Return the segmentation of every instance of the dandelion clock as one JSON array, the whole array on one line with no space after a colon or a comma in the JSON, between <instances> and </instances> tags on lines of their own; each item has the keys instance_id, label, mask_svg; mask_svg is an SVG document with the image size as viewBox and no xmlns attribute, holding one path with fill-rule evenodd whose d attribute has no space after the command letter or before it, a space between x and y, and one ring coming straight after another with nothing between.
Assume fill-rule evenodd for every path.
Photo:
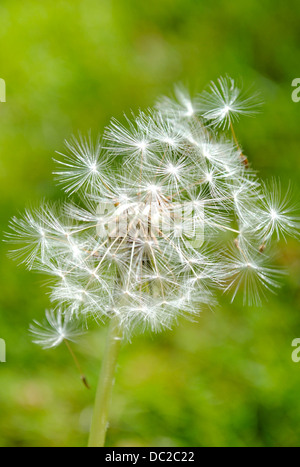
<instances>
[{"instance_id":1,"label":"dandelion clock","mask_svg":"<svg viewBox=\"0 0 300 467\"><path fill-rule=\"evenodd\" d=\"M251 167L251 160L245 156L234 131L234 123L242 116L253 116L260 108L259 97L245 92L229 76L220 79L193 100L183 88L176 88L174 99L162 97L153 109L125 119L124 125L113 119L102 137L93 142L91 136L74 138L66 143L66 152L56 156L55 180L65 189L67 200L58 206L45 203L38 209L26 212L21 218L12 218L8 240L18 245L9 253L29 268L51 275L50 294L52 308L46 312L44 323L34 322L30 327L34 342L48 349L65 342L69 346L83 332L87 332L90 321L109 324L106 350L102 363L90 432L89 446L104 446L109 408L117 358L122 341L131 340L136 332L159 332L174 326L181 316L196 320L202 309L215 307L217 290L228 292L233 300L241 293L245 302L257 305L278 288L281 271L270 263L272 243L282 237L299 236L299 220L291 203L290 188L282 189L278 180L262 182Z\"/></svg>"}]
</instances>

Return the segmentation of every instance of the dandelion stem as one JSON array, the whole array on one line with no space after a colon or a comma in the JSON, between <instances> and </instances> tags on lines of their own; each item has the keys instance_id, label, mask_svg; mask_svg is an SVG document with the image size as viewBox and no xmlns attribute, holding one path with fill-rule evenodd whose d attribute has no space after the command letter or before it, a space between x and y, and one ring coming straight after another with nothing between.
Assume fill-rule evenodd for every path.
<instances>
[{"instance_id":1,"label":"dandelion stem","mask_svg":"<svg viewBox=\"0 0 300 467\"><path fill-rule=\"evenodd\" d=\"M108 415L112 391L117 360L122 340L123 333L118 320L116 319L112 319L108 333L105 353L103 358L95 400L93 415L88 446L91 447L104 447L108 421Z\"/></svg>"}]
</instances>

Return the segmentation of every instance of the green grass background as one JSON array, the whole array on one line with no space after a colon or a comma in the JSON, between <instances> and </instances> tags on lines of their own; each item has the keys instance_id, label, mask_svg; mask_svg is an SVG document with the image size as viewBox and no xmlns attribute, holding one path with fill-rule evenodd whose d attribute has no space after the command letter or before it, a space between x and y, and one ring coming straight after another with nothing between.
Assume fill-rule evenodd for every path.
<instances>
[{"instance_id":1,"label":"green grass background","mask_svg":"<svg viewBox=\"0 0 300 467\"><path fill-rule=\"evenodd\" d=\"M57 1L43 0L0 0L0 75L7 83L7 103L0 103L0 189L1 231L5 230L10 217L44 198L55 200L64 196L52 180L54 150L62 150L63 140L78 130L100 132L112 116L122 118L123 112L151 106L159 94L171 92L174 83L183 82L194 92L201 90L209 81L227 73L260 90L265 102L262 113L254 119L244 119L236 126L236 131L252 164L264 178L279 175L285 184L291 179L299 199L300 152L299 148L300 105L291 100L291 81L300 74L299 30L300 4L297 0L232 1L176 0L128 1L88 0ZM229 298L222 299L222 305L214 313L204 312L196 323L181 322L172 332L138 337L122 348L113 399L107 446L300 446L300 365L291 361L291 341L300 335L299 293L300 249L296 241L282 245L281 263L290 270L281 291L260 308L243 307L240 301L230 304ZM76 350L92 387L89 392L82 386L70 357L63 347L50 351L44 351L31 343L27 330L31 319L41 319L49 303L42 277L25 271L6 257L8 245L1 243L0 337L7 343L7 363L0 363L0 446L85 446L98 372L104 345L106 329L94 329L82 339Z\"/></svg>"}]
</instances>

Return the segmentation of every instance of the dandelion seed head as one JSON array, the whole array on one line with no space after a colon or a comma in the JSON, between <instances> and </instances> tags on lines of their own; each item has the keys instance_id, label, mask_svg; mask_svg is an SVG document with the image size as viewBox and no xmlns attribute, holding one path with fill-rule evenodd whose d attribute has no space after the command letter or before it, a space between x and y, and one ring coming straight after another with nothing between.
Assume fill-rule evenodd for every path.
<instances>
[{"instance_id":1,"label":"dandelion seed head","mask_svg":"<svg viewBox=\"0 0 300 467\"><path fill-rule=\"evenodd\" d=\"M291 235L298 238L300 221L294 204L290 202L290 189L282 190L279 182L265 183L243 161L240 148L227 131L239 117L257 112L257 98L243 92L233 79L225 77L212 84L209 89L194 99L181 87L175 88L175 98L161 98L155 108L125 118L124 124L113 119L102 137L93 142L91 136L72 138L66 144L66 153L58 157L55 177L71 199L61 205L56 206L45 203L38 209L28 210L19 218L12 218L8 240L17 246L10 254L30 268L49 275L50 299L58 308L46 313L46 325L37 324L31 328L37 342L46 347L54 347L64 340L77 337L76 323L82 319L87 323L92 319L101 322L117 316L128 335L135 331L148 329L155 332L171 327L182 316L194 318L205 307L216 306L215 290L230 291L234 300L241 290L245 302L259 304L266 293L277 289L280 269L269 265L266 250L273 240Z\"/></svg>"}]
</instances>

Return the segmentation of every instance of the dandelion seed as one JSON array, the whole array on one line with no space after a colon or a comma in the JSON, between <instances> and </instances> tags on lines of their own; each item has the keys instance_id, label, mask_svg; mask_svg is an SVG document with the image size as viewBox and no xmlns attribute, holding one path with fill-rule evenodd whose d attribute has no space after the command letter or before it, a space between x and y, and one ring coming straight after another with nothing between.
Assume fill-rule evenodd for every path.
<instances>
[{"instance_id":1,"label":"dandelion seed","mask_svg":"<svg viewBox=\"0 0 300 467\"><path fill-rule=\"evenodd\" d=\"M196 115L197 111L197 105L195 99L192 99L186 89L182 86L175 86L175 100L165 97L161 98L157 104L157 108L162 114L167 116L171 118L177 117L179 120L183 118L190 118Z\"/></svg>"},{"instance_id":2,"label":"dandelion seed","mask_svg":"<svg viewBox=\"0 0 300 467\"><path fill-rule=\"evenodd\" d=\"M244 303L248 302L249 304L260 305L263 297L265 300L267 291L274 292L279 286L279 280L283 273L283 271L278 268L265 265L267 259L256 252L256 253L250 251L250 249L246 250L244 245L242 250L238 249L231 253L226 260L225 269L227 278L229 283L224 291L233 290L232 302L240 289L242 290L244 297Z\"/></svg>"},{"instance_id":3,"label":"dandelion seed","mask_svg":"<svg viewBox=\"0 0 300 467\"><path fill-rule=\"evenodd\" d=\"M241 115L246 116L252 116L258 111L261 104L257 94L248 94L242 91L237 85L233 79L226 76L219 78L217 84L211 82L210 91L205 91L200 95L198 104L201 111L202 116L216 127L223 128L221 129L229 128L231 123L238 119Z\"/></svg>"},{"instance_id":4,"label":"dandelion seed","mask_svg":"<svg viewBox=\"0 0 300 467\"><path fill-rule=\"evenodd\" d=\"M67 314L60 308L56 309L46 310L46 318L45 323L40 323L34 320L34 324L31 324L29 329L34 338L33 343L40 345L45 349L57 347L59 345L65 340L76 342L77 338L85 333L83 331L78 329L78 324L73 321L68 313Z\"/></svg>"},{"instance_id":5,"label":"dandelion seed","mask_svg":"<svg viewBox=\"0 0 300 467\"><path fill-rule=\"evenodd\" d=\"M263 185L263 195L261 201L261 206L258 213L259 217L259 222L258 229L260 229L264 242L270 241L274 233L278 240L282 236L285 240L287 236L294 236L299 237L300 221L300 217L296 215L297 211L297 206L291 201L291 190L290 185L284 194L279 181L273 180L270 182Z\"/></svg>"}]
</instances>

